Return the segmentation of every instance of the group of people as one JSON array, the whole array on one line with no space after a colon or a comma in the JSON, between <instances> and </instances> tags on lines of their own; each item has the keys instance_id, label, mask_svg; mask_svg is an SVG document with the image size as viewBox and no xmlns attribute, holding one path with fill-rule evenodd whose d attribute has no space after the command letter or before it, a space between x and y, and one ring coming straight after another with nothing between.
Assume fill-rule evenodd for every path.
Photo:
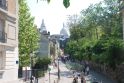
<instances>
[{"instance_id":1,"label":"group of people","mask_svg":"<svg viewBox=\"0 0 124 83\"><path fill-rule=\"evenodd\" d=\"M81 74L76 74L76 72L73 72L73 74L74 80L73 78L73 83L78 83L78 82L80 78L80 83L86 83L86 81L84 77L84 75L89 75L89 73L90 69L88 63L85 63L84 65L83 72L82 70Z\"/></svg>"},{"instance_id":2,"label":"group of people","mask_svg":"<svg viewBox=\"0 0 124 83\"><path fill-rule=\"evenodd\" d=\"M86 83L86 81L83 75L82 77L81 75L80 80L81 83ZM78 83L78 79L79 79L78 77L74 77L73 82L71 83Z\"/></svg>"}]
</instances>

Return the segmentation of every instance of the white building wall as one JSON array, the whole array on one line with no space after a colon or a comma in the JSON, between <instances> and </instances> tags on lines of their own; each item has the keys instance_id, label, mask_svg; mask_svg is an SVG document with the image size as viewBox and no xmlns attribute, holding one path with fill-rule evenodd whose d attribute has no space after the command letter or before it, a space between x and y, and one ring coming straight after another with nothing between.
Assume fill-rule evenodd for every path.
<instances>
[{"instance_id":1,"label":"white building wall","mask_svg":"<svg viewBox=\"0 0 124 83\"><path fill-rule=\"evenodd\" d=\"M2 79L0 79L0 83L8 82L11 81L19 79L18 78L18 62L17 64L18 58L18 47L14 48L10 47L6 47L5 56L6 56L5 59L5 69L3 70L4 72L2 76Z\"/></svg>"},{"instance_id":2,"label":"white building wall","mask_svg":"<svg viewBox=\"0 0 124 83\"><path fill-rule=\"evenodd\" d=\"M18 0L8 0L10 7L14 5L11 5L12 1L15 1L16 3L16 14L14 13L12 14L11 10L10 12L6 11L7 14L5 14L1 13L1 10L0 13L0 19L1 17L4 21L5 19L5 25L4 29L7 34L7 42L5 43L1 43L0 41L0 52L4 53L1 55L4 56L3 59L4 57L3 61L4 59L3 65L4 63L4 68L2 69L0 69L0 83L7 83L11 82L15 80L18 80L18 65L19 67L18 63L19 59L18 58Z\"/></svg>"}]
</instances>

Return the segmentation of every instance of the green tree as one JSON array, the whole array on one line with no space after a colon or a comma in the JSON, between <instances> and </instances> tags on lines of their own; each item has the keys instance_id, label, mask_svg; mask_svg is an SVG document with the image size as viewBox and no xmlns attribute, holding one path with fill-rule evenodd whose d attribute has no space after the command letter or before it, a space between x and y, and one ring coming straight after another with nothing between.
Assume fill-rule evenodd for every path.
<instances>
[{"instance_id":1,"label":"green tree","mask_svg":"<svg viewBox=\"0 0 124 83\"><path fill-rule=\"evenodd\" d=\"M63 4L65 8L68 8L70 5L70 0L63 0ZM47 0L48 3L50 3L50 0ZM36 1L38 2L39 0Z\"/></svg>"},{"instance_id":2,"label":"green tree","mask_svg":"<svg viewBox=\"0 0 124 83\"><path fill-rule=\"evenodd\" d=\"M35 69L41 69L46 68L47 69L48 68L48 64L52 63L51 62L50 58L46 57L41 57L43 58L37 58L36 63L34 66Z\"/></svg>"},{"instance_id":3,"label":"green tree","mask_svg":"<svg viewBox=\"0 0 124 83\"><path fill-rule=\"evenodd\" d=\"M90 5L87 9L83 10L82 9L80 21L78 21L78 23L73 24L69 27L70 29L71 37L70 35L70 40L67 45L66 50L67 54L68 53L76 59L80 61L84 59L87 60L91 60L101 64L105 64L111 67L111 68L115 68L117 64L118 65L121 64L124 60L123 61L124 56L122 55L123 53L124 45L122 41L122 22L120 10L120 5L118 2L118 0L104 0L104 1L94 5Z\"/></svg>"},{"instance_id":4,"label":"green tree","mask_svg":"<svg viewBox=\"0 0 124 83\"><path fill-rule=\"evenodd\" d=\"M19 58L20 62L20 66L29 66L30 60L30 53L31 53L37 50L38 46L39 35L36 25L34 23L34 17L32 17L29 11L29 9L25 0L19 0L19 56L20 54Z\"/></svg>"}]
</instances>

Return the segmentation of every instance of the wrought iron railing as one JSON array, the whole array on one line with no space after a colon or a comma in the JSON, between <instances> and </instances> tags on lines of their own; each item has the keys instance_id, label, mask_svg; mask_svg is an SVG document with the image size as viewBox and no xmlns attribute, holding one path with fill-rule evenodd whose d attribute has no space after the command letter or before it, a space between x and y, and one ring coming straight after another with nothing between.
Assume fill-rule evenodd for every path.
<instances>
[{"instance_id":1,"label":"wrought iron railing","mask_svg":"<svg viewBox=\"0 0 124 83\"><path fill-rule=\"evenodd\" d=\"M0 32L0 42L5 43L6 43L7 39L7 34L5 32L1 31Z\"/></svg>"},{"instance_id":2,"label":"wrought iron railing","mask_svg":"<svg viewBox=\"0 0 124 83\"><path fill-rule=\"evenodd\" d=\"M5 9L3 10L7 10L7 1L5 0L0 0L0 8Z\"/></svg>"}]
</instances>

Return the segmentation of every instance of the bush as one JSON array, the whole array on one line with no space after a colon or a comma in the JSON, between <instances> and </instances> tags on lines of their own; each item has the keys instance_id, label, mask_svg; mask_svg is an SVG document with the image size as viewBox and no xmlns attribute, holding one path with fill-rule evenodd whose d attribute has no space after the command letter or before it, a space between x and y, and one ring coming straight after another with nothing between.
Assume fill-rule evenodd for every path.
<instances>
[{"instance_id":1,"label":"bush","mask_svg":"<svg viewBox=\"0 0 124 83\"><path fill-rule=\"evenodd\" d=\"M48 64L52 63L51 62L50 58L46 57L42 57L41 59L40 56L37 60L35 65L34 66L35 69L45 69L43 68L47 69L48 65Z\"/></svg>"},{"instance_id":2,"label":"bush","mask_svg":"<svg viewBox=\"0 0 124 83\"><path fill-rule=\"evenodd\" d=\"M34 73L37 77L39 77L44 76L44 72L47 70L48 66L48 64L52 63L51 62L51 59L47 57L41 57L43 58L40 57L38 58L37 59L36 63L33 68L35 70Z\"/></svg>"}]
</instances>

